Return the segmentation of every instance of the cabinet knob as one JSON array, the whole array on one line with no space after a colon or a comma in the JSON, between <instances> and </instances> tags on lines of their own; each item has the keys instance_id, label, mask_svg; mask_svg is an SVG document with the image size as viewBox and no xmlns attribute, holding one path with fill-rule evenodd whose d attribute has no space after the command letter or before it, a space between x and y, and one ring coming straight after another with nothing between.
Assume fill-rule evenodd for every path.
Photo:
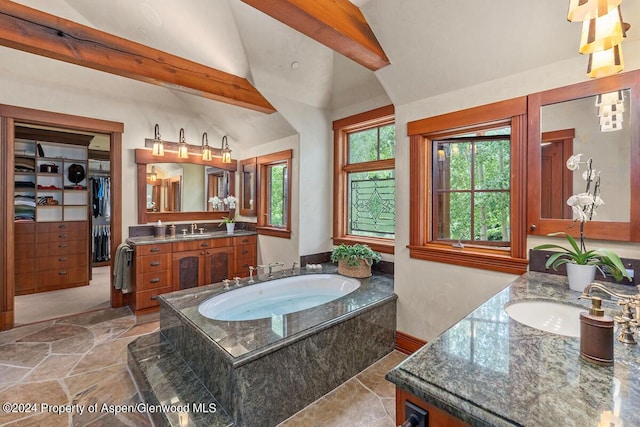
<instances>
[{"instance_id":1,"label":"cabinet knob","mask_svg":"<svg viewBox=\"0 0 640 427\"><path fill-rule=\"evenodd\" d=\"M156 283L160 282L160 279L158 278L154 278L150 280L150 283Z\"/></svg>"},{"instance_id":2,"label":"cabinet knob","mask_svg":"<svg viewBox=\"0 0 640 427\"><path fill-rule=\"evenodd\" d=\"M160 248L156 247L152 248L151 247L150 252L156 253L154 252L159 252L160 250Z\"/></svg>"},{"instance_id":3,"label":"cabinet knob","mask_svg":"<svg viewBox=\"0 0 640 427\"><path fill-rule=\"evenodd\" d=\"M61 229L63 228L66 228L66 224L61 224L57 227Z\"/></svg>"},{"instance_id":4,"label":"cabinet knob","mask_svg":"<svg viewBox=\"0 0 640 427\"><path fill-rule=\"evenodd\" d=\"M530 226L530 230L533 231L537 229L535 228L537 228L535 224L531 224Z\"/></svg>"},{"instance_id":5,"label":"cabinet knob","mask_svg":"<svg viewBox=\"0 0 640 427\"><path fill-rule=\"evenodd\" d=\"M247 250L243 250L242 253L244 255L250 252Z\"/></svg>"},{"instance_id":6,"label":"cabinet knob","mask_svg":"<svg viewBox=\"0 0 640 427\"><path fill-rule=\"evenodd\" d=\"M59 270L58 275L65 275L68 273L65 271L60 271Z\"/></svg>"},{"instance_id":7,"label":"cabinet knob","mask_svg":"<svg viewBox=\"0 0 640 427\"><path fill-rule=\"evenodd\" d=\"M160 264L160 262L158 261L154 261L149 264L152 266L159 266Z\"/></svg>"},{"instance_id":8,"label":"cabinet knob","mask_svg":"<svg viewBox=\"0 0 640 427\"><path fill-rule=\"evenodd\" d=\"M68 236L65 234L60 234L58 237L62 239L62 238L66 238Z\"/></svg>"},{"instance_id":9,"label":"cabinet knob","mask_svg":"<svg viewBox=\"0 0 640 427\"><path fill-rule=\"evenodd\" d=\"M203 247L208 247L209 245L209 243L201 243L200 246Z\"/></svg>"},{"instance_id":10,"label":"cabinet knob","mask_svg":"<svg viewBox=\"0 0 640 427\"><path fill-rule=\"evenodd\" d=\"M63 248L67 247L67 244L63 243L61 244L59 244L58 247Z\"/></svg>"}]
</instances>

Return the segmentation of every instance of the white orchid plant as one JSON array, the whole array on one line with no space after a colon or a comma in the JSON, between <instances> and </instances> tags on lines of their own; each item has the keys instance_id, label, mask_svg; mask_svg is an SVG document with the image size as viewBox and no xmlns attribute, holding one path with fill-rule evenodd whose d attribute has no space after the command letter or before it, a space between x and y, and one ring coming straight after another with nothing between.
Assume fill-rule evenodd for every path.
<instances>
[{"instance_id":1,"label":"white orchid plant","mask_svg":"<svg viewBox=\"0 0 640 427\"><path fill-rule=\"evenodd\" d=\"M564 232L552 233L548 236L565 236L571 246L570 248L554 244L546 244L535 246L534 250L551 249L559 249L563 252L557 252L547 258L546 267L553 267L555 271L560 265L570 262L581 265L594 265L610 273L616 280L620 280L624 277L630 280L630 277L617 254L610 250L602 248L586 251L584 228L584 223L592 218L596 213L596 209L604 203L600 196L600 171L595 171L592 166L592 159L581 161L582 154L571 155L566 164L567 168L572 171L578 170L582 164L587 166L581 177L586 181L585 192L573 195L567 199L567 203L572 209L574 220L580 222L580 240L579 245L571 235Z\"/></svg>"},{"instance_id":2,"label":"white orchid plant","mask_svg":"<svg viewBox=\"0 0 640 427\"><path fill-rule=\"evenodd\" d=\"M224 204L228 206L230 210L231 209L235 209L238 201L237 197L233 196L234 195L229 195L223 199Z\"/></svg>"},{"instance_id":3,"label":"white orchid plant","mask_svg":"<svg viewBox=\"0 0 640 427\"><path fill-rule=\"evenodd\" d=\"M212 204L213 209L217 209L219 206L221 202L220 198L216 197L218 196L214 196L210 198L209 198L208 202Z\"/></svg>"}]
</instances>

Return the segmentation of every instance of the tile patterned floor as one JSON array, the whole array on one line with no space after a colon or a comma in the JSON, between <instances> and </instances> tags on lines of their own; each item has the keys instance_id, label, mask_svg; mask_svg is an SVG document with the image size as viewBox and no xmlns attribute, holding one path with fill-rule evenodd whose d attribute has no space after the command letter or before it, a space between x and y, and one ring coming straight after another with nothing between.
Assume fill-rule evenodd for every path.
<instances>
[{"instance_id":1,"label":"tile patterned floor","mask_svg":"<svg viewBox=\"0 0 640 427\"><path fill-rule=\"evenodd\" d=\"M0 411L0 425L15 426L151 426L146 414L134 413L116 414L99 412L103 403L114 405L134 404L141 399L127 369L127 344L139 336L158 330L160 324L155 317L137 320L125 306L119 309L108 309L20 327L0 333L0 403L19 403L38 404L37 408L31 407L32 412L12 412ZM307 426L360 426L364 427L395 426L394 386L384 379L384 374L406 357L401 353L393 352L369 368L281 424L280 427ZM65 409L64 405L77 405L85 411L55 414L54 410ZM97 412L89 412L89 408L98 403ZM42 403L48 404L50 408L44 408ZM22 409L15 406L11 409Z\"/></svg>"}]
</instances>

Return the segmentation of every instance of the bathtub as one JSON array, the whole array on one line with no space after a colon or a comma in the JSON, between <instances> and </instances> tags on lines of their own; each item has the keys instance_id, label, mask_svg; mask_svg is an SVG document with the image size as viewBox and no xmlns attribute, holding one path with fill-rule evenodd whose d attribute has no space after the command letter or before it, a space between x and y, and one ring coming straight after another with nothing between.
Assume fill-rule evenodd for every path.
<instances>
[{"instance_id":1,"label":"bathtub","mask_svg":"<svg viewBox=\"0 0 640 427\"><path fill-rule=\"evenodd\" d=\"M288 314L312 308L335 300L351 293L360 287L361 281L335 274L314 274L282 278L236 289L230 292L215 296L201 303L198 308L198 312L205 317L213 320L228 321L244 321L262 319Z\"/></svg>"},{"instance_id":2,"label":"bathtub","mask_svg":"<svg viewBox=\"0 0 640 427\"><path fill-rule=\"evenodd\" d=\"M357 280L337 275L337 266L324 264L322 273L302 271L294 276L248 284L246 279L242 279L240 288L231 285L229 291L220 283L158 295L160 307L160 333L167 346L186 367L174 366L165 356L149 357L149 350L141 345L139 358L141 366L151 364L147 377L157 380L158 389L175 396L175 390L192 389L201 383L216 399L221 413L225 411L234 421L236 427L272 427L326 394L393 350L395 346L396 304L392 277L379 275ZM166 386L163 370L179 370L187 367L198 377L198 382ZM291 300L291 289L295 289L297 297L316 300L309 309L287 302L284 309L273 301ZM258 315L258 309L242 307L249 299L266 303L262 314ZM164 395L155 397L147 396L153 402L166 400ZM227 309L239 311L232 316ZM284 311L275 313L274 308Z\"/></svg>"}]
</instances>

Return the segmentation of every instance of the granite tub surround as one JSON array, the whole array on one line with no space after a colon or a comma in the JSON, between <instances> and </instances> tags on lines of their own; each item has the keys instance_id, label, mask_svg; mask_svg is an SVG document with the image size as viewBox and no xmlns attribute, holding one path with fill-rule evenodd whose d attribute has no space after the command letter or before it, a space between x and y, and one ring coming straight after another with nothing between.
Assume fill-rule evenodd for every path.
<instances>
[{"instance_id":1,"label":"granite tub surround","mask_svg":"<svg viewBox=\"0 0 640 427\"><path fill-rule=\"evenodd\" d=\"M336 300L311 309L272 318L238 322L218 321L205 318L197 312L199 304L208 298L227 291L221 284L217 284L165 294L159 297L161 325L160 340L166 341L172 350L183 360L231 417L237 426L274 426L343 383L392 351L395 345L396 296L393 292L393 278L385 275L375 275L368 279L364 279L359 289ZM322 273L335 273L337 269L334 265L324 265ZM316 274L302 270L301 274ZM139 364L135 357L130 363ZM246 279L240 283L247 287Z\"/></svg>"},{"instance_id":2,"label":"granite tub surround","mask_svg":"<svg viewBox=\"0 0 640 427\"><path fill-rule=\"evenodd\" d=\"M555 301L589 308L591 302L577 299L581 293L570 291L566 277L530 272L520 277L435 340L431 342L388 373L386 377L400 388L474 426L550 426L566 425L585 426L610 425L605 420L621 420L623 426L640 426L640 348L627 345L614 341L614 365L609 367L592 364L580 358L580 339L553 334L529 327L510 319L504 310L505 304L528 299ZM601 293L596 293L602 299L606 314L612 315L620 313L619 306ZM617 292L631 294L638 292L634 287L606 284Z\"/></svg>"}]
</instances>

